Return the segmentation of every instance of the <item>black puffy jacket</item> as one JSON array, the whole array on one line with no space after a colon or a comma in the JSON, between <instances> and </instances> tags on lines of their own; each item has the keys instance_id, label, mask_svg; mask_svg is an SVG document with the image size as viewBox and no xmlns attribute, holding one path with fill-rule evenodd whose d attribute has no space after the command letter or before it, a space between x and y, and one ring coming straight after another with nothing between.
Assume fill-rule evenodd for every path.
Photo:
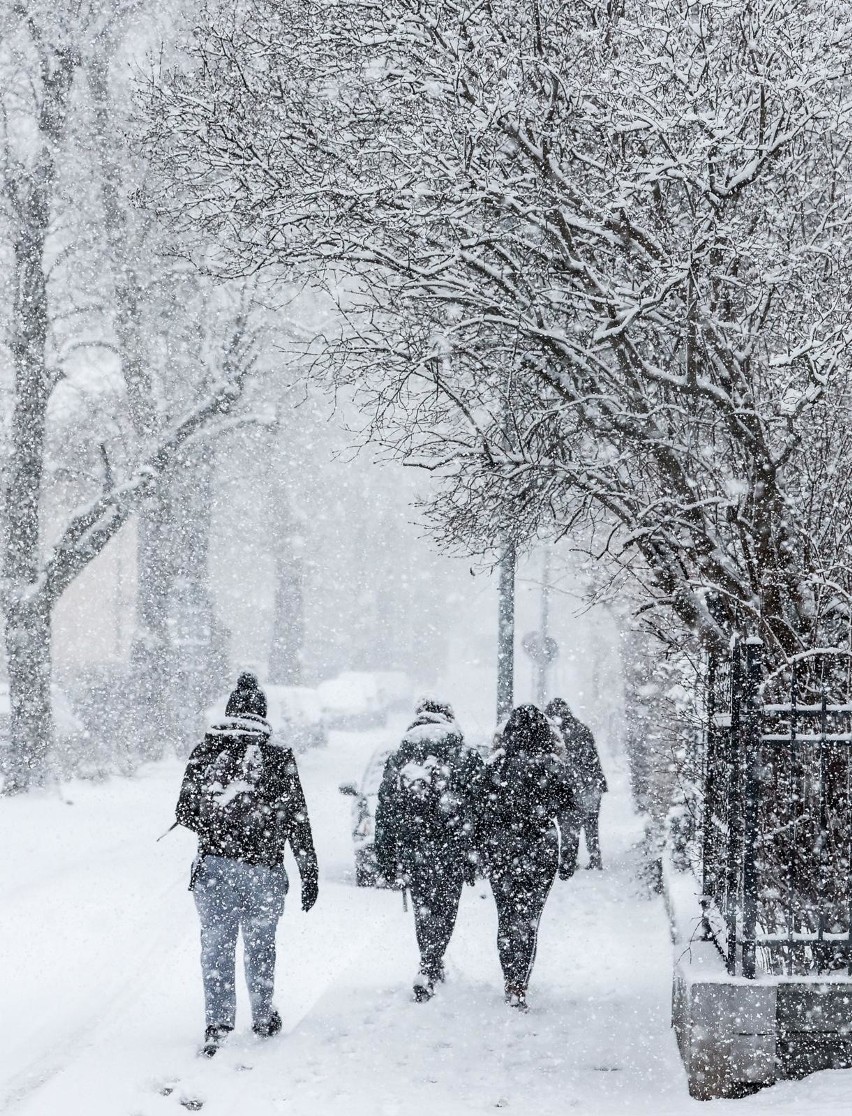
<instances>
[{"instance_id":1,"label":"black puffy jacket","mask_svg":"<svg viewBox=\"0 0 852 1116\"><path fill-rule=\"evenodd\" d=\"M470 808L471 787L483 765L481 757L465 745L461 731L453 720L440 714L424 712L408 728L399 747L388 757L378 795L374 844L377 863L383 876L389 880L412 875L422 869L440 872L472 870L472 822ZM406 772L434 771L440 790L436 800L419 810L405 789Z\"/></svg>"},{"instance_id":2,"label":"black puffy jacket","mask_svg":"<svg viewBox=\"0 0 852 1116\"><path fill-rule=\"evenodd\" d=\"M500 746L485 765L474 789L476 846L484 869L489 874L537 872L555 872L558 859L558 838L556 818L574 807L574 791L565 765L555 750L558 746L548 721L535 706L527 705L514 710L502 734Z\"/></svg>"},{"instance_id":3,"label":"black puffy jacket","mask_svg":"<svg viewBox=\"0 0 852 1116\"><path fill-rule=\"evenodd\" d=\"M271 742L272 728L263 718L245 715L211 726L201 743L191 753L185 772L176 810L176 822L196 832L199 839L199 854L220 856L275 868L282 863L288 840L299 864L303 879L317 876L317 864L308 812L293 751ZM259 767L256 785L259 822L251 826L217 823L206 808L205 785L221 771L238 772L250 755L251 762Z\"/></svg>"}]
</instances>

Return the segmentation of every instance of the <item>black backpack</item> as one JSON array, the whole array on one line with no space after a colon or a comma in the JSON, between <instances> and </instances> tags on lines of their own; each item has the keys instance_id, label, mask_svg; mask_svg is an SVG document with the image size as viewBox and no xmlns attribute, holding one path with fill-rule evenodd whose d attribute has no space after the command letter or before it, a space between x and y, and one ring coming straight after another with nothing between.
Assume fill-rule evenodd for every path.
<instances>
[{"instance_id":1,"label":"black backpack","mask_svg":"<svg viewBox=\"0 0 852 1116\"><path fill-rule=\"evenodd\" d=\"M431 752L426 754L412 755L397 768L397 793L402 810L409 820L432 827L438 827L444 824L455 803L453 785L453 771L451 765Z\"/></svg>"},{"instance_id":2,"label":"black backpack","mask_svg":"<svg viewBox=\"0 0 852 1116\"><path fill-rule=\"evenodd\" d=\"M237 847L255 843L269 827L270 807L261 794L261 781L264 769L264 757L262 747L256 743L241 744L237 747L227 746L207 765L200 782L199 818L201 831L217 843L232 844Z\"/></svg>"}]
</instances>

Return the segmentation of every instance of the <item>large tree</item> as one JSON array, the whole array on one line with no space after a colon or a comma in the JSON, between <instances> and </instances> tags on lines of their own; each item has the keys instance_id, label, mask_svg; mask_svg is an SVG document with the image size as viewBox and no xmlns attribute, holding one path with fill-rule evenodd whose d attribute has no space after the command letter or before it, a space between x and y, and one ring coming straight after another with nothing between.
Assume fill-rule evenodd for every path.
<instances>
[{"instance_id":1,"label":"large tree","mask_svg":"<svg viewBox=\"0 0 852 1116\"><path fill-rule=\"evenodd\" d=\"M91 195L75 196L75 162L82 149L75 139L73 118L83 96L85 66L108 42L117 25L142 5L130 1L110 5L38 3L8 5L3 9L0 42L3 144L0 154L1 227L10 249L9 306L5 317L12 411L5 450L2 609L10 691L13 766L3 789L17 791L43 779L52 738L50 686L51 614L58 598L153 492L196 435L233 408L252 360L245 358L245 321L237 315L222 353L207 370L204 382L186 386L179 405L156 429L147 430L125 462L113 463L102 444L103 471L78 507L65 510L62 526L49 543L45 540L44 505L49 446L48 429L49 408L64 374L61 319L80 321L100 290L82 265L92 253ZM124 362L125 386L129 398L146 392L146 372ZM119 296L117 314L119 343L123 343L128 309ZM110 299L101 311L102 324L111 320ZM111 207L108 181L105 208Z\"/></svg>"},{"instance_id":2,"label":"large tree","mask_svg":"<svg viewBox=\"0 0 852 1116\"><path fill-rule=\"evenodd\" d=\"M208 10L192 34L195 69L167 72L152 94L158 116L157 141L175 212L216 239L231 270L304 267L340 292L350 328L328 346L338 373L359 384L381 431L407 457L444 477L441 524L468 545L491 545L500 537L562 532L582 519L603 551L635 571L663 620L720 647L733 631L758 631L781 660L849 636L848 517L851 460L846 418L850 309L850 49L847 6L844 2L643 0L618 4L389 0L388 4L245 1Z\"/></svg>"}]
</instances>

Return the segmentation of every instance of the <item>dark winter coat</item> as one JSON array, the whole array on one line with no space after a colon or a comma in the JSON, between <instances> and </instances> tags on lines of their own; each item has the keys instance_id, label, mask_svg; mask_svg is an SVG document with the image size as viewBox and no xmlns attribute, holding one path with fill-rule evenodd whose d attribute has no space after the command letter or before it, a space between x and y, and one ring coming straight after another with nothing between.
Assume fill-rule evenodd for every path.
<instances>
[{"instance_id":1,"label":"dark winter coat","mask_svg":"<svg viewBox=\"0 0 852 1116\"><path fill-rule=\"evenodd\" d=\"M602 769L594 738L589 728L575 717L565 702L557 698L547 706L546 712L556 725L564 742L565 752L564 761L579 792L594 790L602 793L608 790L606 779Z\"/></svg>"},{"instance_id":2,"label":"dark winter coat","mask_svg":"<svg viewBox=\"0 0 852 1116\"><path fill-rule=\"evenodd\" d=\"M408 728L399 747L388 758L379 790L375 826L374 848L380 872L389 881L433 871L439 874L455 871L468 875L473 873L470 803L471 787L483 765L480 756L465 745L461 731L451 718L438 713L422 712ZM440 791L437 801L422 811L413 806L404 784L409 774L437 771Z\"/></svg>"},{"instance_id":3,"label":"dark winter coat","mask_svg":"<svg viewBox=\"0 0 852 1116\"><path fill-rule=\"evenodd\" d=\"M229 717L209 729L203 741L191 753L185 772L176 810L176 822L196 832L199 839L199 854L226 857L252 864L276 867L282 863L288 840L298 861L303 881L317 878L317 864L308 812L292 749L273 743L271 726L259 716ZM238 827L235 823L213 824L206 809L205 782L214 772L217 779L239 778L241 770L250 762L256 772L256 797L260 804L259 821L251 826Z\"/></svg>"},{"instance_id":4,"label":"dark winter coat","mask_svg":"<svg viewBox=\"0 0 852 1116\"><path fill-rule=\"evenodd\" d=\"M556 872L558 858L557 816L573 808L575 803L573 786L565 765L556 751L557 743L547 718L534 706L526 705L514 710L502 734L501 745L489 759L474 788L477 848L484 870L493 878L507 873L548 876Z\"/></svg>"}]
</instances>

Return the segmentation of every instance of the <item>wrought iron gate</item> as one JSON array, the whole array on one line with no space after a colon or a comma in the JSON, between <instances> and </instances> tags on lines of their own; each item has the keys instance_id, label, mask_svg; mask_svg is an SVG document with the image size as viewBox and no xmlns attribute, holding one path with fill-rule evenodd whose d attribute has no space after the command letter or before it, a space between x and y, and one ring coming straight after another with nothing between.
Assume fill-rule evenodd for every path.
<instances>
[{"instance_id":1,"label":"wrought iron gate","mask_svg":"<svg viewBox=\"0 0 852 1116\"><path fill-rule=\"evenodd\" d=\"M701 843L703 904L706 930L717 942L730 972L754 978L759 954L763 969L770 972L805 973L835 971L844 966L852 976L852 705L849 701L850 656L840 651L820 651L794 664L785 675L764 681L761 643L754 639L734 643L728 656L711 659L707 690L707 726L704 750Z\"/></svg>"}]
</instances>

